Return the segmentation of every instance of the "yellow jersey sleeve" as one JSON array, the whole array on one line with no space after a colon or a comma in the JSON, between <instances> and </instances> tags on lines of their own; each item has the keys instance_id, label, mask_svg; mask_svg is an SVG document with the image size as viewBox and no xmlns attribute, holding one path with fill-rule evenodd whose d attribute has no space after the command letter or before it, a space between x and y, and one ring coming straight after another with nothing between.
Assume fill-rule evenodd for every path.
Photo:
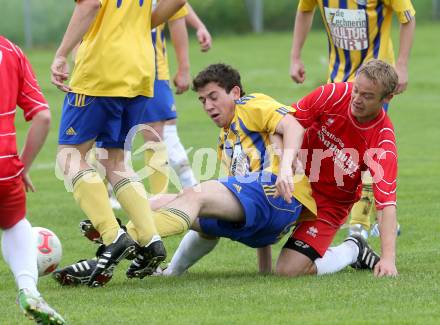
<instances>
[{"instance_id":1,"label":"yellow jersey sleeve","mask_svg":"<svg viewBox=\"0 0 440 325\"><path fill-rule=\"evenodd\" d=\"M187 5L185 5L180 9L171 17L170 17L168 21L173 21L184 17L188 15L188 12Z\"/></svg>"},{"instance_id":2,"label":"yellow jersey sleeve","mask_svg":"<svg viewBox=\"0 0 440 325\"><path fill-rule=\"evenodd\" d=\"M277 125L286 114L296 112L293 108L287 105L282 104L267 95L255 93L241 98L236 103L236 108L238 112L238 116L250 131L274 134L276 130Z\"/></svg>"},{"instance_id":3,"label":"yellow jersey sleeve","mask_svg":"<svg viewBox=\"0 0 440 325\"><path fill-rule=\"evenodd\" d=\"M396 14L400 23L404 24L407 23L413 19L416 13L411 1L409 0L386 0L388 1L384 1L386 5L390 6L392 9Z\"/></svg>"},{"instance_id":4,"label":"yellow jersey sleeve","mask_svg":"<svg viewBox=\"0 0 440 325\"><path fill-rule=\"evenodd\" d=\"M317 1L315 0L300 0L298 5L298 9L296 10L303 11L313 11L317 5Z\"/></svg>"}]
</instances>

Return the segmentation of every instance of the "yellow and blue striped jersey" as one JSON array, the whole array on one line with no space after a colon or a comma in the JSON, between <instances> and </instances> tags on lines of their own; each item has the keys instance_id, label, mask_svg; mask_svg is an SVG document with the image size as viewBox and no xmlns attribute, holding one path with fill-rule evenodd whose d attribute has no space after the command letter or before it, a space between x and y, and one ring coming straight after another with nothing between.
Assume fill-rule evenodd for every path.
<instances>
[{"instance_id":1,"label":"yellow and blue striped jersey","mask_svg":"<svg viewBox=\"0 0 440 325\"><path fill-rule=\"evenodd\" d=\"M152 30L152 39L156 57L156 75L158 80L170 80L167 52L165 34L164 32L165 24L162 24ZM176 20L184 17L188 14L188 10L186 6L183 6L180 10L173 15L169 20L170 21ZM158 0L153 0L153 9L155 6Z\"/></svg>"},{"instance_id":2,"label":"yellow and blue striped jersey","mask_svg":"<svg viewBox=\"0 0 440 325\"><path fill-rule=\"evenodd\" d=\"M75 65L70 83L73 92L93 96L126 97L131 98L140 95L152 97L155 74L154 51L151 36L151 18L152 4L151 0L100 0L101 6L95 19L83 39L76 56Z\"/></svg>"},{"instance_id":3,"label":"yellow and blue striped jersey","mask_svg":"<svg viewBox=\"0 0 440 325\"><path fill-rule=\"evenodd\" d=\"M410 0L299 0L298 11L312 11L317 5L320 10L328 36L329 50L329 63L328 78L329 82L335 82L350 81L354 79L355 73L363 61L375 58L381 59L394 65L394 52L391 37L392 12L395 12L400 23L406 23L413 19L415 11Z\"/></svg>"},{"instance_id":4,"label":"yellow and blue striped jersey","mask_svg":"<svg viewBox=\"0 0 440 325\"><path fill-rule=\"evenodd\" d=\"M271 145L270 135L275 133L277 125L286 114L295 111L292 107L280 103L268 96L263 94L256 93L243 97L236 101L234 118L228 128L223 128L220 132L218 147L218 154L223 166L230 175L244 175L249 172L257 172L265 170L278 174L279 157L275 155Z\"/></svg>"},{"instance_id":5,"label":"yellow and blue striped jersey","mask_svg":"<svg viewBox=\"0 0 440 325\"><path fill-rule=\"evenodd\" d=\"M244 175L250 172L256 172L267 171L277 175L279 170L279 158L271 144L270 138L276 131L276 127L283 117L287 114L295 112L295 109L290 106L282 104L270 97L260 93L254 93L243 97L236 101L234 118L228 128L223 128L220 132L218 144L218 157L221 161L223 171L227 171L227 175ZM311 188L309 183L307 177L303 177L294 187L294 196L310 210L316 213L316 206L315 202L311 196Z\"/></svg>"}]
</instances>

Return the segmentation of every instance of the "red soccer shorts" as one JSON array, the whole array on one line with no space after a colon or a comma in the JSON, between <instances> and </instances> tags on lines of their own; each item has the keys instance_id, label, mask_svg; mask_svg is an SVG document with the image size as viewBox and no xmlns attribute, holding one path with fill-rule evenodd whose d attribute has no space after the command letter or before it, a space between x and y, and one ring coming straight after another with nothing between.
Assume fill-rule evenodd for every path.
<instances>
[{"instance_id":1,"label":"red soccer shorts","mask_svg":"<svg viewBox=\"0 0 440 325\"><path fill-rule=\"evenodd\" d=\"M292 233L291 238L294 242L299 241L296 245L303 246L296 250L301 252L308 246L313 249L316 253L307 254L313 260L318 257L322 257L332 242L337 232L345 221L351 208L351 205L335 205L331 206L327 206L318 208L318 216L316 220L309 221L305 221L299 224Z\"/></svg>"},{"instance_id":2,"label":"red soccer shorts","mask_svg":"<svg viewBox=\"0 0 440 325\"><path fill-rule=\"evenodd\" d=\"M26 198L24 186L21 176L9 181L0 181L0 229L7 229L13 226L25 217L26 211Z\"/></svg>"}]
</instances>

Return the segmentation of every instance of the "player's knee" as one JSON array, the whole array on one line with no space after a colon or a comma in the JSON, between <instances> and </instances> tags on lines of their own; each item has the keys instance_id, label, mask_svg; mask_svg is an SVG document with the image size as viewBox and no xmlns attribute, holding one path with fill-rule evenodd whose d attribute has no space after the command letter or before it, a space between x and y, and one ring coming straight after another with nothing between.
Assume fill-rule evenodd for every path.
<instances>
[{"instance_id":1,"label":"player's knee","mask_svg":"<svg viewBox=\"0 0 440 325\"><path fill-rule=\"evenodd\" d=\"M277 263L275 271L275 274L279 276L288 277L297 277L306 274L304 268L299 267L297 266L293 263Z\"/></svg>"},{"instance_id":2,"label":"player's knee","mask_svg":"<svg viewBox=\"0 0 440 325\"><path fill-rule=\"evenodd\" d=\"M99 163L105 168L107 174L115 172L124 172L126 169L126 165L124 161L124 155L122 149L121 152L123 153L120 153L115 150L108 150L109 153L107 158L105 159L99 159Z\"/></svg>"},{"instance_id":3,"label":"player's knee","mask_svg":"<svg viewBox=\"0 0 440 325\"><path fill-rule=\"evenodd\" d=\"M58 148L56 159L56 163L58 168L61 172L64 179L66 180L70 180L82 169L86 168L87 164L85 160L85 154L80 151L79 148L74 146L60 145Z\"/></svg>"},{"instance_id":4,"label":"player's knee","mask_svg":"<svg viewBox=\"0 0 440 325\"><path fill-rule=\"evenodd\" d=\"M164 129L163 131L164 126L164 122L160 122L148 123L142 127L141 132L143 136L145 142L159 142L163 141L163 137Z\"/></svg>"},{"instance_id":5,"label":"player's knee","mask_svg":"<svg viewBox=\"0 0 440 325\"><path fill-rule=\"evenodd\" d=\"M278 260L276 265L275 274L279 276L292 277L296 277L304 275L309 275L316 274L316 268L314 262L305 256L297 252L293 251L289 249L283 249Z\"/></svg>"}]
</instances>

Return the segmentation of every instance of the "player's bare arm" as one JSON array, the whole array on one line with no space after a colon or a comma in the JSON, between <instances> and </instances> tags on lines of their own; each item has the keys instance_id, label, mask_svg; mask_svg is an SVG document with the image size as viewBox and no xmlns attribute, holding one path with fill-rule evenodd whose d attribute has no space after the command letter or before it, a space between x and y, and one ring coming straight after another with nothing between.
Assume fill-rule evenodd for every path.
<instances>
[{"instance_id":1,"label":"player's bare arm","mask_svg":"<svg viewBox=\"0 0 440 325\"><path fill-rule=\"evenodd\" d=\"M59 89L65 92L71 91L69 87L63 83L69 78L69 67L67 61L68 56L78 43L79 44L94 20L100 8L100 0L82 0L77 2L70 21L62 41L55 55L55 57L51 66L51 82Z\"/></svg>"},{"instance_id":2,"label":"player's bare arm","mask_svg":"<svg viewBox=\"0 0 440 325\"><path fill-rule=\"evenodd\" d=\"M30 191L35 192L35 188L32 183L31 179L29 175L29 171L33 161L40 151L45 141L49 131L51 119L50 111L46 109L46 110L41 111L34 116L32 120L31 125L27 134L25 142L20 158L24 165L24 169L22 173L26 191Z\"/></svg>"},{"instance_id":3,"label":"player's bare arm","mask_svg":"<svg viewBox=\"0 0 440 325\"><path fill-rule=\"evenodd\" d=\"M198 39L200 46L200 48L202 52L206 52L211 48L212 44L212 38L209 32L204 24L195 12L188 2L187 6L188 10L188 15L185 17L186 23L196 30L197 39Z\"/></svg>"},{"instance_id":4,"label":"player's bare arm","mask_svg":"<svg viewBox=\"0 0 440 325\"><path fill-rule=\"evenodd\" d=\"M183 6L185 5L186 1L184 0L161 0L156 7L152 13L151 20L151 28L154 28L165 22L175 13Z\"/></svg>"},{"instance_id":5,"label":"player's bare arm","mask_svg":"<svg viewBox=\"0 0 440 325\"><path fill-rule=\"evenodd\" d=\"M283 149L281 155L280 168L278 177L276 182L277 194L283 197L286 202L291 203L291 199L293 191L293 171L297 156L302 143L304 132L305 130L293 116L288 114L281 119L276 128L276 133L282 135L283 141Z\"/></svg>"},{"instance_id":6,"label":"player's bare arm","mask_svg":"<svg viewBox=\"0 0 440 325\"><path fill-rule=\"evenodd\" d=\"M374 270L374 275L378 277L389 276L397 276L398 274L395 261L396 259L397 216L395 206L386 206L382 211L378 211L378 217L380 221L381 247L381 258L379 262L376 266Z\"/></svg>"},{"instance_id":7,"label":"player's bare arm","mask_svg":"<svg viewBox=\"0 0 440 325\"><path fill-rule=\"evenodd\" d=\"M301 52L306 39L309 32L311 28L313 20L314 11L304 11L298 10L296 15L294 29L293 34L291 54L290 69L290 75L293 80L297 83L303 83L305 80L305 68L303 63L301 59Z\"/></svg>"},{"instance_id":8,"label":"player's bare arm","mask_svg":"<svg viewBox=\"0 0 440 325\"><path fill-rule=\"evenodd\" d=\"M415 17L411 17L413 18L407 23L401 24L400 31L400 35L399 54L396 63L396 71L398 75L399 80L398 85L396 91L396 95L406 90L408 82L408 63L413 40L416 23Z\"/></svg>"},{"instance_id":9,"label":"player's bare arm","mask_svg":"<svg viewBox=\"0 0 440 325\"><path fill-rule=\"evenodd\" d=\"M271 247L270 245L265 247L259 248L257 248L257 255L259 271L260 273L267 274L272 272L272 252Z\"/></svg>"},{"instance_id":10,"label":"player's bare arm","mask_svg":"<svg viewBox=\"0 0 440 325\"><path fill-rule=\"evenodd\" d=\"M176 87L176 94L181 94L188 90L190 83L191 79L190 74L190 67L188 46L188 34L185 19L184 17L174 20L168 22L168 25L172 42L174 47L178 67L176 74L173 79L174 86Z\"/></svg>"}]
</instances>

